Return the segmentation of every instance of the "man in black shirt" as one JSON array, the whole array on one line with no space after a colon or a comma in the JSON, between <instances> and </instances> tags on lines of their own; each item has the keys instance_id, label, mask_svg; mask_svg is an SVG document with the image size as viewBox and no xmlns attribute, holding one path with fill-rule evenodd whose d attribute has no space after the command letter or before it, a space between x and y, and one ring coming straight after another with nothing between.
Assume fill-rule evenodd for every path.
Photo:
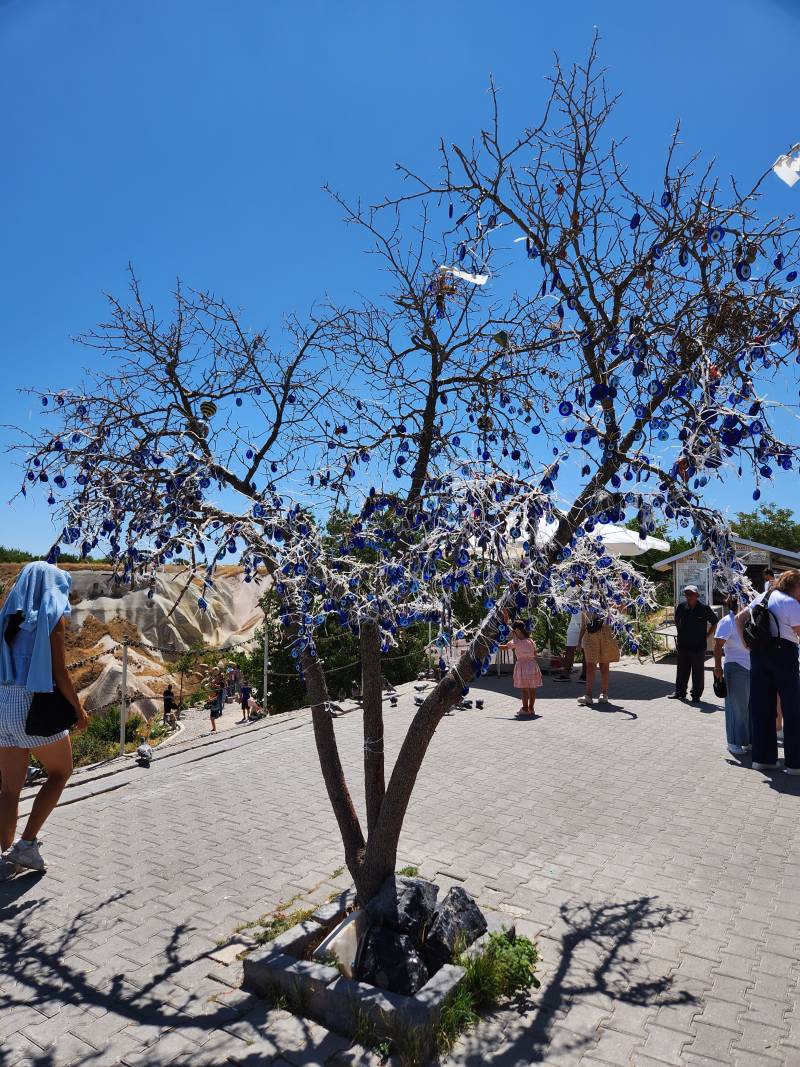
<instances>
[{"instance_id":1,"label":"man in black shirt","mask_svg":"<svg viewBox=\"0 0 800 1067\"><path fill-rule=\"evenodd\" d=\"M691 703L699 703L704 687L704 664L708 639L715 630L717 623L717 617L710 607L700 602L697 586L687 585L684 589L685 602L678 605L675 612L677 656L676 689L670 698L685 700L690 674L692 679Z\"/></svg>"}]
</instances>

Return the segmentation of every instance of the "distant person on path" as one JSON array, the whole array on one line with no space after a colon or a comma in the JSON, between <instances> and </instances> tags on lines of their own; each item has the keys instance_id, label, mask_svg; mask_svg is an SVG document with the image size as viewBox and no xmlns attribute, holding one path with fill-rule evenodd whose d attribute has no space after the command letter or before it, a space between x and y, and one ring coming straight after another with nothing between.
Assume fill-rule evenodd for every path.
<instances>
[{"instance_id":1,"label":"distant person on path","mask_svg":"<svg viewBox=\"0 0 800 1067\"><path fill-rule=\"evenodd\" d=\"M736 623L736 616L742 605L735 596L727 601L728 613L718 624L715 633L714 662L714 674L719 679L724 679L726 688L725 705L725 720L727 748L734 755L741 756L751 749L750 730L750 652L743 642Z\"/></svg>"},{"instance_id":2,"label":"distant person on path","mask_svg":"<svg viewBox=\"0 0 800 1067\"><path fill-rule=\"evenodd\" d=\"M249 721L249 707L252 694L252 690L250 686L246 681L242 681L240 689L240 695L242 711L242 718L241 722Z\"/></svg>"},{"instance_id":3,"label":"distant person on path","mask_svg":"<svg viewBox=\"0 0 800 1067\"><path fill-rule=\"evenodd\" d=\"M765 568L762 576L763 578L764 592L769 591L774 584L776 576L774 571L769 568Z\"/></svg>"},{"instance_id":4,"label":"distant person on path","mask_svg":"<svg viewBox=\"0 0 800 1067\"><path fill-rule=\"evenodd\" d=\"M619 645L609 624L600 616L588 613L582 614L581 639L586 670L586 685L585 694L577 700L581 706L593 706L593 692L595 676L599 666L601 684L600 703L607 703L610 678L610 663L619 661L620 657Z\"/></svg>"},{"instance_id":5,"label":"distant person on path","mask_svg":"<svg viewBox=\"0 0 800 1067\"><path fill-rule=\"evenodd\" d=\"M0 612L0 854L0 881L26 869L43 872L46 868L37 835L59 799L73 768L72 752L68 729L58 729L47 735L29 735L26 731L26 719L35 694L53 694L56 689L75 710L75 729L82 730L88 725L88 717L81 705L66 668L65 651L65 616L70 613L69 596L72 578L59 568L44 562L33 562L22 569ZM14 842L20 793L26 779L31 751L47 771L47 778L37 794L21 836ZM50 710L49 701L44 700L46 712Z\"/></svg>"},{"instance_id":6,"label":"distant person on path","mask_svg":"<svg viewBox=\"0 0 800 1067\"><path fill-rule=\"evenodd\" d=\"M686 700L688 682L691 675L691 703L699 703L704 690L705 658L708 640L717 625L717 617L711 608L700 601L698 588L691 584L684 587L684 602L678 604L675 611L677 662L675 692L670 695L670 699Z\"/></svg>"},{"instance_id":7,"label":"distant person on path","mask_svg":"<svg viewBox=\"0 0 800 1067\"><path fill-rule=\"evenodd\" d=\"M541 672L536 658L537 652L535 643L531 638L527 623L521 620L515 620L512 625L512 638L500 647L504 649L512 649L515 657L513 680L514 687L522 691L522 706L517 713L516 718L526 719L535 717L535 689L542 686L543 682Z\"/></svg>"},{"instance_id":8,"label":"distant person on path","mask_svg":"<svg viewBox=\"0 0 800 1067\"><path fill-rule=\"evenodd\" d=\"M225 676L221 670L217 669L211 681L212 700L210 708L210 720L211 732L217 732L216 720L222 715L226 698L226 681Z\"/></svg>"},{"instance_id":9,"label":"distant person on path","mask_svg":"<svg viewBox=\"0 0 800 1067\"><path fill-rule=\"evenodd\" d=\"M779 697L783 712L785 769L788 774L800 775L800 682L798 658L798 647L800 640L800 570L790 570L780 574L771 590L755 598L736 618L742 639L747 621L755 622L755 608L762 603L769 613L766 619L769 631L764 642L750 643L751 673L750 700L753 768L759 770L773 770L781 768L778 762L776 712Z\"/></svg>"},{"instance_id":10,"label":"distant person on path","mask_svg":"<svg viewBox=\"0 0 800 1067\"><path fill-rule=\"evenodd\" d=\"M163 723L166 724L169 722L175 706L175 702L174 691L171 684L169 684L163 694Z\"/></svg>"},{"instance_id":11,"label":"distant person on path","mask_svg":"<svg viewBox=\"0 0 800 1067\"><path fill-rule=\"evenodd\" d=\"M560 681L570 681L576 652L580 646L580 639L582 624L582 615L581 611L576 611L570 618L566 636L566 651L562 670L556 678ZM586 681L586 663L584 658L579 681Z\"/></svg>"}]
</instances>

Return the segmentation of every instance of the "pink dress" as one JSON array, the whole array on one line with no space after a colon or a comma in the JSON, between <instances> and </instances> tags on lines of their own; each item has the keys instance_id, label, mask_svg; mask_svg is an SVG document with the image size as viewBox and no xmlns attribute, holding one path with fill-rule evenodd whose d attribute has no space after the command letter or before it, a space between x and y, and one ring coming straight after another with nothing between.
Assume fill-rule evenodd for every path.
<instances>
[{"instance_id":1,"label":"pink dress","mask_svg":"<svg viewBox=\"0 0 800 1067\"><path fill-rule=\"evenodd\" d=\"M514 637L511 642L516 659L513 676L513 686L518 689L528 689L541 687L543 683L542 676L536 657L536 647L534 641L528 637L522 639Z\"/></svg>"}]
</instances>

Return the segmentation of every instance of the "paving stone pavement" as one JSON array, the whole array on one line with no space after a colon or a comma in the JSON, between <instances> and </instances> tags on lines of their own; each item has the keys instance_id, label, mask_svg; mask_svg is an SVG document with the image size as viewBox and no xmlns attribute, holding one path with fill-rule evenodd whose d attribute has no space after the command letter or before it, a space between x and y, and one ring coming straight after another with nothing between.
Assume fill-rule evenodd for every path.
<instances>
[{"instance_id":1,"label":"paving stone pavement","mask_svg":"<svg viewBox=\"0 0 800 1067\"><path fill-rule=\"evenodd\" d=\"M800 779L756 773L726 753L721 709L713 696L699 708L666 700L673 667L627 664L612 675L612 704L587 709L577 706L578 684L545 683L535 722L515 721L509 677L486 683L486 709L457 712L443 720L417 783L401 844L401 859L444 884L461 883L484 903L512 913L540 947L542 988L525 1002L497 1013L457 1043L447 1067L510 1066L541 1062L584 1067L731 1064L735 1067L800 1063L800 962ZM251 999L237 989L240 966L211 958L237 925L258 917L297 893L321 900L344 883L337 831L322 787L307 713L278 728L250 728L157 760L149 771L122 770L106 792L79 791L51 817L44 834L49 873L0 884L0 1065L37 1067L232 1063L294 1065L342 1062L345 1040ZM336 721L343 759L357 794L362 742L358 714ZM413 712L410 692L387 717L387 748L391 759ZM346 1062L372 1062L357 1053Z\"/></svg>"}]
</instances>

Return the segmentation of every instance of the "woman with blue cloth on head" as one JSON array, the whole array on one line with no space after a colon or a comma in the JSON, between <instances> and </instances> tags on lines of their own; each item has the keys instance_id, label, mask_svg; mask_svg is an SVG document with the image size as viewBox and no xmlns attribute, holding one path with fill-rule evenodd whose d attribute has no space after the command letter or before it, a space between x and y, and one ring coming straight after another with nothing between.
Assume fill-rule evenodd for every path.
<instances>
[{"instance_id":1,"label":"woman with blue cloth on head","mask_svg":"<svg viewBox=\"0 0 800 1067\"><path fill-rule=\"evenodd\" d=\"M57 803L73 768L72 750L68 730L59 730L48 737L26 734L26 719L35 693L52 694L55 687L75 709L77 730L84 730L89 720L81 705L66 668L65 653L65 616L70 613L69 596L72 578L56 566L43 562L32 562L22 569L0 612L0 853L0 881L25 869L43 872L47 868L40 852L37 836L46 819ZM48 776L36 797L21 837L14 842L20 793L26 779L31 751L44 768Z\"/></svg>"}]
</instances>

